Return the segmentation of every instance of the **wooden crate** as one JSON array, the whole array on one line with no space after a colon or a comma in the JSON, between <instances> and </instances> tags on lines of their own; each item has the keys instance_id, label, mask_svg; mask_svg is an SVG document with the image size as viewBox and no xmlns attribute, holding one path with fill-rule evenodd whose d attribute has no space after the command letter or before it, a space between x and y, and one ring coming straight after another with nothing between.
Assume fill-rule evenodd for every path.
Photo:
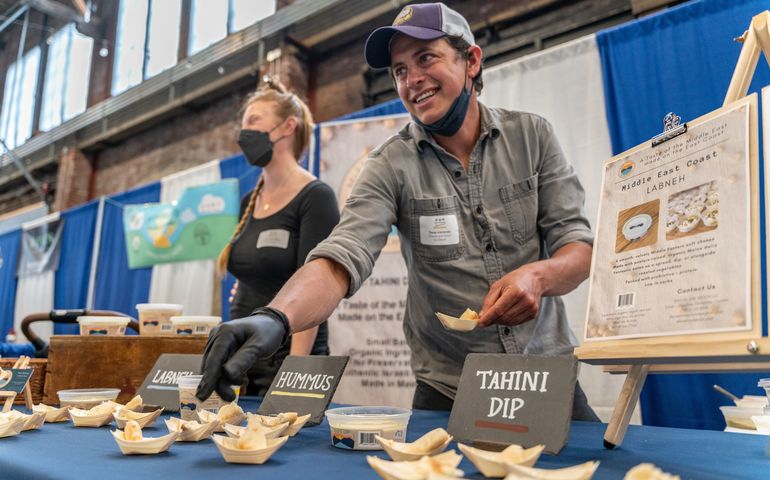
<instances>
[{"instance_id":1,"label":"wooden crate","mask_svg":"<svg viewBox=\"0 0 770 480\"><path fill-rule=\"evenodd\" d=\"M150 336L118 336L90 337L75 335L56 335L51 338L47 371L44 392L44 401L48 404L58 404L57 390L84 388L120 388L121 392L117 402L125 403L133 397L160 355L164 353L202 354L207 340L205 336L154 337Z\"/></svg>"},{"instance_id":2,"label":"wooden crate","mask_svg":"<svg viewBox=\"0 0 770 480\"><path fill-rule=\"evenodd\" d=\"M29 367L34 369L34 372L30 378L29 383L31 390L33 403L37 404L42 402L44 397L44 387L47 369L47 359L30 359ZM16 358L0 358L0 368L7 369L11 369L18 359ZM15 399L14 404L19 404L23 405L25 403L23 394L19 394Z\"/></svg>"}]
</instances>

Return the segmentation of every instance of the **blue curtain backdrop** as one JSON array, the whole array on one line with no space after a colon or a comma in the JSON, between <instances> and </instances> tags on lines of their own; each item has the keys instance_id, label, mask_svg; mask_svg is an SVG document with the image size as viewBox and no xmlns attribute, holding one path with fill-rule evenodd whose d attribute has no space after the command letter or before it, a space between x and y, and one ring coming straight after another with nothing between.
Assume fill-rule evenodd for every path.
<instances>
[{"instance_id":1,"label":"blue curtain backdrop","mask_svg":"<svg viewBox=\"0 0 770 480\"><path fill-rule=\"evenodd\" d=\"M732 40L747 30L753 16L770 7L769 1L708 0L689 3L635 22L601 32L597 36L602 61L608 122L611 132L613 150L617 154L647 140L662 130L662 118L669 110L677 113L686 122L720 107L723 101L742 46ZM725 426L717 406L730 404L729 400L712 390L712 384L719 384L738 395L763 393L757 387L757 379L770 374L705 374L649 375L641 396L643 423L650 425L721 430ZM751 88L754 93L770 82L770 71L763 56L760 60Z\"/></svg>"},{"instance_id":2,"label":"blue curtain backdrop","mask_svg":"<svg viewBox=\"0 0 770 480\"><path fill-rule=\"evenodd\" d=\"M5 342L5 337L13 326L17 279L16 275L17 261L19 254L21 235L21 229L17 229L10 232L0 235L0 343Z\"/></svg>"},{"instance_id":3,"label":"blue curtain backdrop","mask_svg":"<svg viewBox=\"0 0 770 480\"><path fill-rule=\"evenodd\" d=\"M146 303L148 298L152 271L151 267L129 269L126 250L123 223L123 206L129 204L156 203L160 201L160 183L156 182L105 199L98 263L95 281L94 309L119 311L137 317L135 306L139 303Z\"/></svg>"},{"instance_id":4,"label":"blue curtain backdrop","mask_svg":"<svg viewBox=\"0 0 770 480\"><path fill-rule=\"evenodd\" d=\"M340 121L357 119L374 117L407 113L406 109L400 99L396 99L363 109L340 117L333 121Z\"/></svg>"},{"instance_id":5,"label":"blue curtain backdrop","mask_svg":"<svg viewBox=\"0 0 770 480\"><path fill-rule=\"evenodd\" d=\"M62 233L61 246L61 259L55 277L54 308L59 309L76 309L85 308L87 299L88 285L98 208L98 199L62 213L64 229ZM69 325L57 324L54 328L54 334L78 334L78 326L74 324Z\"/></svg>"}]
</instances>

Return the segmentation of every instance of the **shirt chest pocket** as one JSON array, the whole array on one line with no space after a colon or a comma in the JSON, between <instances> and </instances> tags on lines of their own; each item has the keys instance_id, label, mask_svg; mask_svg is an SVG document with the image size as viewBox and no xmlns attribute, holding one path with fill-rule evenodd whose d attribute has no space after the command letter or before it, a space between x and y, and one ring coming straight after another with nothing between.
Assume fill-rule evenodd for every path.
<instances>
[{"instance_id":1,"label":"shirt chest pocket","mask_svg":"<svg viewBox=\"0 0 770 480\"><path fill-rule=\"evenodd\" d=\"M463 232L459 212L459 204L456 197L447 197L412 199L410 215L410 239L414 253L424 261L433 262L440 262L458 259L464 252Z\"/></svg>"},{"instance_id":2,"label":"shirt chest pocket","mask_svg":"<svg viewBox=\"0 0 770 480\"><path fill-rule=\"evenodd\" d=\"M499 194L506 213L514 240L520 244L524 244L532 237L536 230L537 226L538 201L537 192L538 179L536 174L528 178L505 186L499 189Z\"/></svg>"}]
</instances>

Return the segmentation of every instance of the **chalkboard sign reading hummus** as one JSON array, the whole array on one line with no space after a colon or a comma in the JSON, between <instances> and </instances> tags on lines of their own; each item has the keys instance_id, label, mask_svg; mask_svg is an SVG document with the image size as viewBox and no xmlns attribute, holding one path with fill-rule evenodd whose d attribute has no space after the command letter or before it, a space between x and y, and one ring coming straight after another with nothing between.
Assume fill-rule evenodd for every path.
<instances>
[{"instance_id":1,"label":"chalkboard sign reading hummus","mask_svg":"<svg viewBox=\"0 0 770 480\"><path fill-rule=\"evenodd\" d=\"M348 360L348 356L288 356L283 362L260 406L258 413L262 415L268 415L286 412L296 412L300 415L312 414L306 425L318 425L323 418L324 412L335 392Z\"/></svg>"},{"instance_id":2,"label":"chalkboard sign reading hummus","mask_svg":"<svg viewBox=\"0 0 770 480\"><path fill-rule=\"evenodd\" d=\"M573 355L552 356L496 354L470 354L466 358L457 394L450 418L448 430L459 441L467 443L489 443L504 446L514 443L527 447L543 444L548 453L558 453L566 443L569 431L577 369L576 359Z\"/></svg>"}]
</instances>

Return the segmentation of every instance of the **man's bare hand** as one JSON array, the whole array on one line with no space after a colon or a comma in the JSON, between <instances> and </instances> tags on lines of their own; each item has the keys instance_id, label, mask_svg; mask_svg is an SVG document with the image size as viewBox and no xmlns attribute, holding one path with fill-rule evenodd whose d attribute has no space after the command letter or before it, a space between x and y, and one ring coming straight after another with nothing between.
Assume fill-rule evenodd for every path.
<instances>
[{"instance_id":1,"label":"man's bare hand","mask_svg":"<svg viewBox=\"0 0 770 480\"><path fill-rule=\"evenodd\" d=\"M536 264L528 264L506 275L493 284L484 300L480 316L479 326L483 327L493 324L517 325L535 318L539 310L540 301L544 287Z\"/></svg>"}]
</instances>

